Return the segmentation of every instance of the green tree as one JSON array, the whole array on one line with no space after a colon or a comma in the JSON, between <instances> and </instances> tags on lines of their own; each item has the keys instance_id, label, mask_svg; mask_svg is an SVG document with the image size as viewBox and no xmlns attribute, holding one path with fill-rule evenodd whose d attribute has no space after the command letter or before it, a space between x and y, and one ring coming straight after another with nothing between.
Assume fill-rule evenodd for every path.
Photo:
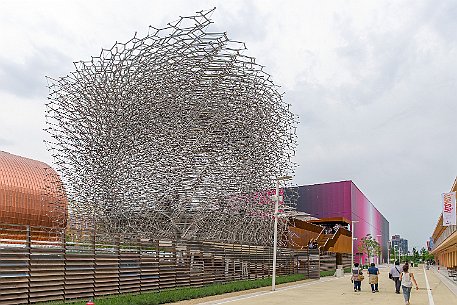
<instances>
[{"instance_id":1,"label":"green tree","mask_svg":"<svg viewBox=\"0 0 457 305\"><path fill-rule=\"evenodd\" d=\"M419 263L421 259L421 255L419 253L416 248L413 247L412 256L411 260L415 263Z\"/></svg>"},{"instance_id":2,"label":"green tree","mask_svg":"<svg viewBox=\"0 0 457 305\"><path fill-rule=\"evenodd\" d=\"M430 261L434 260L434 256L431 254L429 252L425 247L422 247L419 253L420 257L421 258L423 262Z\"/></svg>"},{"instance_id":3,"label":"green tree","mask_svg":"<svg viewBox=\"0 0 457 305\"><path fill-rule=\"evenodd\" d=\"M372 234L368 234L360 240L358 247L358 251L367 255L369 259L370 262L373 256L377 256L379 257L381 252L381 248L379 244L371 235Z\"/></svg>"},{"instance_id":4,"label":"green tree","mask_svg":"<svg viewBox=\"0 0 457 305\"><path fill-rule=\"evenodd\" d=\"M390 253L390 262L393 262L397 259L396 254L395 248L391 248Z\"/></svg>"}]
</instances>

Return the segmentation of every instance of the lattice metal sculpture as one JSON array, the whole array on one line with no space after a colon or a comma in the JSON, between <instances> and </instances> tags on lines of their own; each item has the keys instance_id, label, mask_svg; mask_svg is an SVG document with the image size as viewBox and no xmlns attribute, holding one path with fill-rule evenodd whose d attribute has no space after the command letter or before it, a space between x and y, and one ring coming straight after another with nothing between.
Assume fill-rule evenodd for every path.
<instances>
[{"instance_id":1,"label":"lattice metal sculpture","mask_svg":"<svg viewBox=\"0 0 457 305\"><path fill-rule=\"evenodd\" d=\"M76 70L69 75L58 79L49 79L49 101L47 105L47 129L53 139L49 146L59 171L63 177L70 200L69 214L72 226L79 228L93 228L104 233L142 232L146 236L158 238L210 239L267 244L272 240L272 203L270 197L275 184L275 177L293 173L294 165L291 160L296 144L295 128L297 121L270 78L252 57L244 55L244 43L229 40L226 33L207 32L212 11L198 12L195 16L184 17L162 29L150 28L150 33L144 38L135 37L126 43L116 43L111 49L102 51L99 57L75 63Z\"/></svg>"}]
</instances>

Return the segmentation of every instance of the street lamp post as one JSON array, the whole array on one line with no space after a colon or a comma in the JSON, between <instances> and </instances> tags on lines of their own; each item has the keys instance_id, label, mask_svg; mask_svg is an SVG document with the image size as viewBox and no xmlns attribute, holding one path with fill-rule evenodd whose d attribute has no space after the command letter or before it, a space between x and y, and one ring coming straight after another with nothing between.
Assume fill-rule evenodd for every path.
<instances>
[{"instance_id":1,"label":"street lamp post","mask_svg":"<svg viewBox=\"0 0 457 305\"><path fill-rule=\"evenodd\" d=\"M354 224L359 222L360 221L352 220L351 223L351 270L354 263L354 240L357 238L354 238Z\"/></svg>"},{"instance_id":2,"label":"street lamp post","mask_svg":"<svg viewBox=\"0 0 457 305\"><path fill-rule=\"evenodd\" d=\"M398 248L398 245L394 245L393 249L394 247L394 261L397 261L397 253L396 248Z\"/></svg>"},{"instance_id":3,"label":"street lamp post","mask_svg":"<svg viewBox=\"0 0 457 305\"><path fill-rule=\"evenodd\" d=\"M387 261L388 265L390 265L390 240L388 240L387 245L388 258Z\"/></svg>"},{"instance_id":4,"label":"street lamp post","mask_svg":"<svg viewBox=\"0 0 457 305\"><path fill-rule=\"evenodd\" d=\"M278 216L278 210L280 198L279 193L279 182L289 180L293 177L289 176L284 176L282 177L277 177L276 180L276 190L274 199L275 203L274 216L274 236L273 255L272 286L272 291L275 291L275 283L276 272L277 250L277 238Z\"/></svg>"}]
</instances>

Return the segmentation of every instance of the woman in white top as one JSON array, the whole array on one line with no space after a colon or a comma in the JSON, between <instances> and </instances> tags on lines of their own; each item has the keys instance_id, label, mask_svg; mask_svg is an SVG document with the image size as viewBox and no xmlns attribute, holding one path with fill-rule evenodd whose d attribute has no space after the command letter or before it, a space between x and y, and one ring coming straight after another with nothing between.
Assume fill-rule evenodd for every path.
<instances>
[{"instance_id":1,"label":"woman in white top","mask_svg":"<svg viewBox=\"0 0 457 305\"><path fill-rule=\"evenodd\" d=\"M400 276L399 280L401 281L401 284L405 301L405 304L409 304L410 295L413 283L415 284L416 290L418 290L419 289L413 273L409 272L408 273L409 267L408 263L403 266L403 271Z\"/></svg>"}]
</instances>

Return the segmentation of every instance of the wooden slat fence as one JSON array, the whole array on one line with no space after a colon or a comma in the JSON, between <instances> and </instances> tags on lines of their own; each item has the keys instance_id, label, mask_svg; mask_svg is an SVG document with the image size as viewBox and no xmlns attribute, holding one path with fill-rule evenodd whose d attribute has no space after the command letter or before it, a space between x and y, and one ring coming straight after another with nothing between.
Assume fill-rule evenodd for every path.
<instances>
[{"instance_id":1,"label":"wooden slat fence","mask_svg":"<svg viewBox=\"0 0 457 305\"><path fill-rule=\"evenodd\" d=\"M337 253L329 252L322 252L320 256L320 271L329 271L336 270L338 264L341 264L343 268L347 268L351 267L351 254L347 254L347 253L340 254L341 256L341 261L338 263L337 260Z\"/></svg>"},{"instance_id":2,"label":"wooden slat fence","mask_svg":"<svg viewBox=\"0 0 457 305\"><path fill-rule=\"evenodd\" d=\"M155 240L121 237L115 237L110 240L102 239L89 232L78 233L77 237L65 232L54 232L36 228L14 226L14 236L6 226L0 226L0 305L21 304L58 300L70 302L76 300L123 293L138 293L190 286L201 286L213 283L223 283L237 280L265 278L272 274L272 248L260 246L221 243L205 241L186 241ZM319 253L315 250L298 250L278 248L277 275L302 273L308 278L319 278Z\"/></svg>"}]
</instances>

